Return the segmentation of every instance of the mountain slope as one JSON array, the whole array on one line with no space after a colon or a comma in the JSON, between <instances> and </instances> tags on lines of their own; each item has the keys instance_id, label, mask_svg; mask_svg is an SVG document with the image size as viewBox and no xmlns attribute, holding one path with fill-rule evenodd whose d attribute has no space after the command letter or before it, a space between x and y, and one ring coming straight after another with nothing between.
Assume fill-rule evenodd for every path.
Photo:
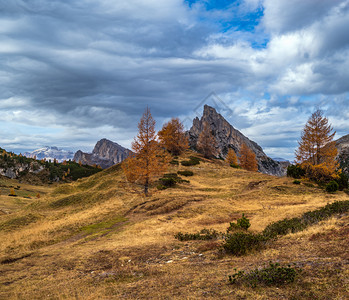
<instances>
[{"instance_id":1,"label":"mountain slope","mask_svg":"<svg viewBox=\"0 0 349 300\"><path fill-rule=\"evenodd\" d=\"M290 178L281 178L232 168L220 160L207 160L202 158L200 164L195 166L171 166L169 172L173 173L179 170L191 170L194 174L188 183L181 183L175 188L158 191L154 186L150 191L151 196L144 198L141 187L127 183L119 164L90 177L58 187L49 195L36 200L18 212L0 216L0 261L2 270L0 274L1 291L0 298L7 299L15 298L38 299L51 298L114 299L203 299L232 299L237 295L243 299L292 299L325 299L329 289L339 298L345 298L348 274L348 259L345 242L349 218L345 214L321 223L303 232L288 235L272 243L261 251L242 257L222 256L219 241L198 241L180 242L173 237L178 231L194 233L204 228L211 228L224 232L231 222L241 217L243 212L251 220L251 232L260 232L268 223L286 218L291 218L325 205L329 202L349 199L346 193L327 194L321 189L300 184L296 186ZM255 289L247 286L233 286L228 284L228 276L234 272L232 268L251 269L261 267L271 260L286 264L294 262L305 271L294 284L273 288L263 286ZM189 152L179 158L180 163L196 153Z\"/></svg>"},{"instance_id":2,"label":"mountain slope","mask_svg":"<svg viewBox=\"0 0 349 300\"><path fill-rule=\"evenodd\" d=\"M121 162L129 156L133 152L123 147L116 143L106 139L102 139L97 142L92 152L93 153L85 153L80 150L76 152L74 156L74 160L83 164L92 165L99 165L104 169L114 165Z\"/></svg>"},{"instance_id":3,"label":"mountain slope","mask_svg":"<svg viewBox=\"0 0 349 300\"><path fill-rule=\"evenodd\" d=\"M223 116L217 113L215 109L205 104L202 119L196 117L193 121L193 125L188 133L190 146L195 149L199 135L203 129L203 124L206 123L210 126L211 130L217 141L217 150L218 156L224 158L228 152L229 148L234 150L239 155L242 144L245 143L256 155L259 171L266 174L281 176L285 175L286 169L281 163L270 158L264 153L262 148L255 142L250 140L226 121Z\"/></svg>"},{"instance_id":4,"label":"mountain slope","mask_svg":"<svg viewBox=\"0 0 349 300\"><path fill-rule=\"evenodd\" d=\"M336 145L338 152L337 158L340 164L340 166L344 173L346 173L347 176L349 176L349 135L347 135L342 137L336 141Z\"/></svg>"}]
</instances>

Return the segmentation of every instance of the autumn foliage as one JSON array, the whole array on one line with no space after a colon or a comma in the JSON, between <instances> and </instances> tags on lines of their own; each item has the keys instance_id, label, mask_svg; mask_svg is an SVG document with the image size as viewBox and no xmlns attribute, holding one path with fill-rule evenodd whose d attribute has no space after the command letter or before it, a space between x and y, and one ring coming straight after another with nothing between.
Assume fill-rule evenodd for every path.
<instances>
[{"instance_id":1,"label":"autumn foliage","mask_svg":"<svg viewBox=\"0 0 349 300\"><path fill-rule=\"evenodd\" d=\"M244 169L248 170L249 171L258 171L258 166L255 153L244 143L241 148L240 151L240 166Z\"/></svg>"},{"instance_id":2,"label":"autumn foliage","mask_svg":"<svg viewBox=\"0 0 349 300\"><path fill-rule=\"evenodd\" d=\"M228 164L236 166L238 165L238 161L237 156L234 150L233 149L229 149L229 150L225 159L225 160Z\"/></svg>"},{"instance_id":3,"label":"autumn foliage","mask_svg":"<svg viewBox=\"0 0 349 300\"><path fill-rule=\"evenodd\" d=\"M302 132L301 139L299 142L299 146L295 153L296 157L296 162L300 164L302 168L306 171L306 176L317 181L327 181L338 177L337 170L339 166L336 160L337 152L334 141L332 141L335 134L330 124L328 124L328 119L323 116L323 112L318 109L311 115Z\"/></svg>"},{"instance_id":4,"label":"autumn foliage","mask_svg":"<svg viewBox=\"0 0 349 300\"><path fill-rule=\"evenodd\" d=\"M205 122L203 126L203 129L199 136L197 144L197 148L199 152L200 152L205 156L203 157L209 158L214 157L216 154L216 147L217 143L215 138L212 134L209 125Z\"/></svg>"},{"instance_id":5,"label":"autumn foliage","mask_svg":"<svg viewBox=\"0 0 349 300\"><path fill-rule=\"evenodd\" d=\"M149 186L155 177L160 175L168 168L169 162L171 159L169 154L162 148L157 139L157 135L155 131L155 121L152 116L149 109L147 107L138 125L139 131L132 144L132 150L136 154L128 158L121 164L128 181L133 183L137 183L143 185L145 195L149 194L148 193Z\"/></svg>"},{"instance_id":6,"label":"autumn foliage","mask_svg":"<svg viewBox=\"0 0 349 300\"><path fill-rule=\"evenodd\" d=\"M158 133L159 139L161 144L173 155L180 155L184 151L189 148L189 144L188 139L185 134L184 128L178 118L173 118L167 123L166 123Z\"/></svg>"}]
</instances>

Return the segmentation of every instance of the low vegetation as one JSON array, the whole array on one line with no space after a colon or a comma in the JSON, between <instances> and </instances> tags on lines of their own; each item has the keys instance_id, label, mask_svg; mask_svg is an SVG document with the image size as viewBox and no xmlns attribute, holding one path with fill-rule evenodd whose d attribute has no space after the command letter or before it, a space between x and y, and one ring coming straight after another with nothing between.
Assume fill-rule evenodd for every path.
<instances>
[{"instance_id":1,"label":"low vegetation","mask_svg":"<svg viewBox=\"0 0 349 300\"><path fill-rule=\"evenodd\" d=\"M234 274L228 276L230 284L245 284L252 287L255 287L259 285L273 286L277 286L279 287L294 282L296 278L297 274L300 274L302 270L290 266L292 265L282 266L278 263L274 263L270 262L269 265L262 268L255 269L248 272L240 271L235 270Z\"/></svg>"}]
</instances>

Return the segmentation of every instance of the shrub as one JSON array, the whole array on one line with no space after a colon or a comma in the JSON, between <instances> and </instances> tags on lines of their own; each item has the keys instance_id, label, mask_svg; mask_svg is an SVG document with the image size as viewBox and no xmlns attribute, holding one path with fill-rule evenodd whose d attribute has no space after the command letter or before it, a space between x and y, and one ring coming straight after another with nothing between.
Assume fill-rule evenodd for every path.
<instances>
[{"instance_id":1,"label":"shrub","mask_svg":"<svg viewBox=\"0 0 349 300\"><path fill-rule=\"evenodd\" d=\"M348 180L349 180L348 176L344 173L340 172L342 173L339 173L339 179L338 177L335 181L338 183L339 189L339 190L343 190L348 188Z\"/></svg>"},{"instance_id":2,"label":"shrub","mask_svg":"<svg viewBox=\"0 0 349 300\"><path fill-rule=\"evenodd\" d=\"M185 176L192 176L195 174L191 171L187 170L183 171L178 171L177 174Z\"/></svg>"},{"instance_id":3,"label":"shrub","mask_svg":"<svg viewBox=\"0 0 349 300\"><path fill-rule=\"evenodd\" d=\"M233 168L240 169L242 169L241 166L240 166L236 164L231 164L229 165Z\"/></svg>"},{"instance_id":4,"label":"shrub","mask_svg":"<svg viewBox=\"0 0 349 300\"><path fill-rule=\"evenodd\" d=\"M168 188L168 187L165 186L161 184L158 184L157 187L158 190L164 190Z\"/></svg>"},{"instance_id":5,"label":"shrub","mask_svg":"<svg viewBox=\"0 0 349 300\"><path fill-rule=\"evenodd\" d=\"M169 162L171 163L169 164L175 165L179 165L179 161L177 160L173 160Z\"/></svg>"},{"instance_id":6,"label":"shrub","mask_svg":"<svg viewBox=\"0 0 349 300\"><path fill-rule=\"evenodd\" d=\"M175 238L181 241L196 240L206 240L217 239L221 234L217 231L213 229L203 229L199 232L195 233L187 233L177 232L179 233L175 234Z\"/></svg>"},{"instance_id":7,"label":"shrub","mask_svg":"<svg viewBox=\"0 0 349 300\"><path fill-rule=\"evenodd\" d=\"M315 224L330 217L335 214L344 213L349 211L349 200L344 201L338 201L334 202L316 210L304 213L301 217L289 219L284 219L270 224L263 230L262 234L267 238L274 238L280 235L285 235L291 232L293 233L299 231L303 230L310 225Z\"/></svg>"},{"instance_id":8,"label":"shrub","mask_svg":"<svg viewBox=\"0 0 349 300\"><path fill-rule=\"evenodd\" d=\"M295 165L289 165L287 169L287 176L290 177L297 179L299 179L304 176L306 172L305 171L299 164Z\"/></svg>"},{"instance_id":9,"label":"shrub","mask_svg":"<svg viewBox=\"0 0 349 300\"><path fill-rule=\"evenodd\" d=\"M227 232L233 231L235 229L242 229L246 230L251 226L248 218L246 218L244 214L242 214L242 218L238 219L236 224L231 222L230 221L230 226L228 227Z\"/></svg>"},{"instance_id":10,"label":"shrub","mask_svg":"<svg viewBox=\"0 0 349 300\"><path fill-rule=\"evenodd\" d=\"M282 266L278 263L274 263L270 262L269 266L259 269L252 270L251 272L245 274L244 271L237 271L232 275L229 276L229 282L233 284L238 282L242 282L246 283L252 287L256 287L259 284L270 286L279 286L287 284L294 282L297 275L297 271L300 272L300 270L297 270L289 265L287 266Z\"/></svg>"},{"instance_id":11,"label":"shrub","mask_svg":"<svg viewBox=\"0 0 349 300\"><path fill-rule=\"evenodd\" d=\"M223 247L227 253L229 253L238 256L244 255L249 252L254 250L258 250L262 248L262 247L266 241L266 239L263 235L259 234L248 233L240 232L235 232L237 233L227 235L224 242Z\"/></svg>"},{"instance_id":12,"label":"shrub","mask_svg":"<svg viewBox=\"0 0 349 300\"><path fill-rule=\"evenodd\" d=\"M339 188L339 184L335 181L333 180L329 182L326 186L326 191L330 193L336 192Z\"/></svg>"},{"instance_id":13,"label":"shrub","mask_svg":"<svg viewBox=\"0 0 349 300\"><path fill-rule=\"evenodd\" d=\"M183 161L180 163L184 166L192 166L200 164L200 158L192 156L191 157L190 155L189 160L185 161Z\"/></svg>"},{"instance_id":14,"label":"shrub","mask_svg":"<svg viewBox=\"0 0 349 300\"><path fill-rule=\"evenodd\" d=\"M264 229L262 233L265 237L269 238L273 238L277 236L278 235L285 235L289 233L292 233L303 230L306 226L302 221L300 218L298 218L286 219L288 218L281 220L270 224Z\"/></svg>"},{"instance_id":15,"label":"shrub","mask_svg":"<svg viewBox=\"0 0 349 300\"><path fill-rule=\"evenodd\" d=\"M300 181L296 179L296 180L293 181L293 185L294 184L300 185L301 183L301 181Z\"/></svg>"},{"instance_id":16,"label":"shrub","mask_svg":"<svg viewBox=\"0 0 349 300\"><path fill-rule=\"evenodd\" d=\"M164 174L162 178L159 179L159 185L156 187L161 190L166 188L173 187L178 183L182 183L184 182L189 183L189 181L188 180L184 180L181 178L175 173L166 173L168 174Z\"/></svg>"}]
</instances>

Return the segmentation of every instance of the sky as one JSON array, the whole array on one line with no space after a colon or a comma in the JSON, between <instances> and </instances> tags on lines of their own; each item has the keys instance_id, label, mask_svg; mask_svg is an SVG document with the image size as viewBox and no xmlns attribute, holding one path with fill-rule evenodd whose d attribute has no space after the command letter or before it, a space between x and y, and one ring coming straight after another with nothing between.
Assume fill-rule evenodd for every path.
<instances>
[{"instance_id":1,"label":"sky","mask_svg":"<svg viewBox=\"0 0 349 300\"><path fill-rule=\"evenodd\" d=\"M128 148L137 132L137 125L144 110L148 105L157 123L157 130L172 117L179 117L189 130L192 118L201 115L205 103L213 106L237 129L263 147L264 151L271 157L281 157L292 160L302 129L310 116L319 107L335 129L337 138L349 133L349 0L239 0L235 1L203 0L130 0L126 1L96 0L0 0L0 147L17 153L36 149L47 145L75 151L79 149L91 152L98 139L107 138Z\"/></svg>"}]
</instances>

